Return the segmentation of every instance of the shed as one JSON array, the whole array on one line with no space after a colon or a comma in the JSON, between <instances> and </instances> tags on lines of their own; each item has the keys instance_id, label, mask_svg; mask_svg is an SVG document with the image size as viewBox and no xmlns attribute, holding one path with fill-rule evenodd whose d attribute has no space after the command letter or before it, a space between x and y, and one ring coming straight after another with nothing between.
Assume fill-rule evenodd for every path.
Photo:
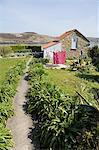
<instances>
[{"instance_id":1,"label":"shed","mask_svg":"<svg viewBox=\"0 0 99 150\"><path fill-rule=\"evenodd\" d=\"M52 62L53 62L53 58L54 52L58 52L62 51L61 43L58 41L52 41L42 46L42 48L44 52L44 58L51 60L49 61Z\"/></svg>"}]
</instances>

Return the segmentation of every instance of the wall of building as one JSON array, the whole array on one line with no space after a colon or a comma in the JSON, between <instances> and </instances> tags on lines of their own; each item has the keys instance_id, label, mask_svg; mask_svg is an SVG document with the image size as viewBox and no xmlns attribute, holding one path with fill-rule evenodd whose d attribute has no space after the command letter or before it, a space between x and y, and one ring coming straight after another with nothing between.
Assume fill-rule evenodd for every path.
<instances>
[{"instance_id":1,"label":"wall of building","mask_svg":"<svg viewBox=\"0 0 99 150\"><path fill-rule=\"evenodd\" d=\"M44 50L44 58L46 58L50 60L52 63L53 61L53 52L57 52L62 50L61 43L57 43L57 44L49 47L45 49Z\"/></svg>"},{"instance_id":2,"label":"wall of building","mask_svg":"<svg viewBox=\"0 0 99 150\"><path fill-rule=\"evenodd\" d=\"M60 41L62 44L62 49L65 49L67 53L67 57L70 58L76 57L74 58L76 58L80 56L81 55L81 51L82 51L84 55L87 51L88 47L87 44L88 46L88 42L85 40L79 35L75 33L72 34L67 36L60 40ZM77 49L73 50L71 49L72 47L72 38L75 34L76 35L78 39L77 45Z\"/></svg>"}]
</instances>

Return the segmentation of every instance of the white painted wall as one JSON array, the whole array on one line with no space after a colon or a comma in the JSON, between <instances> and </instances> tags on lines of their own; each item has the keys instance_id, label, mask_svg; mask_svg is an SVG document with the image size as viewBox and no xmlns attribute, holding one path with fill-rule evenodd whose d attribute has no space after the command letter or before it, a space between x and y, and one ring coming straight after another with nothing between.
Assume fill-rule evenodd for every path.
<instances>
[{"instance_id":1,"label":"white painted wall","mask_svg":"<svg viewBox=\"0 0 99 150\"><path fill-rule=\"evenodd\" d=\"M61 43L58 43L45 49L44 50L44 58L46 58L50 60L52 63L53 61L53 52L63 51L62 50L62 48Z\"/></svg>"}]
</instances>

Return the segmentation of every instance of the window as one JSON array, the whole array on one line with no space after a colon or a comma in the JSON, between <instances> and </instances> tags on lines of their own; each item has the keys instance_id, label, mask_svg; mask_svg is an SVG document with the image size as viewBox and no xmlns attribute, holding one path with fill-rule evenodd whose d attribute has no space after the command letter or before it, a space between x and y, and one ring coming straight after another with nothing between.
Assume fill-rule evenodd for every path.
<instances>
[{"instance_id":1,"label":"window","mask_svg":"<svg viewBox=\"0 0 99 150\"><path fill-rule=\"evenodd\" d=\"M78 45L78 40L77 36L72 36L72 43L71 48L72 50L76 50Z\"/></svg>"}]
</instances>

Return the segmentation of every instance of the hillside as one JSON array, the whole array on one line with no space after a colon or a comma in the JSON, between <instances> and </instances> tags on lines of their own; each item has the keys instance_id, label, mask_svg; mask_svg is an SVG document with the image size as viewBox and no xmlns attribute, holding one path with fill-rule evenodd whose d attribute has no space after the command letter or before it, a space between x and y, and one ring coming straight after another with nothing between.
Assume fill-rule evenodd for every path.
<instances>
[{"instance_id":1,"label":"hillside","mask_svg":"<svg viewBox=\"0 0 99 150\"><path fill-rule=\"evenodd\" d=\"M22 33L0 33L0 42L1 46L3 44L32 44L39 43L37 44L44 43L45 43L54 39L55 38L50 36L44 35L43 35L33 32L26 32Z\"/></svg>"},{"instance_id":2,"label":"hillside","mask_svg":"<svg viewBox=\"0 0 99 150\"><path fill-rule=\"evenodd\" d=\"M96 42L96 43L99 42L99 38L97 37L87 37L87 38L89 41Z\"/></svg>"},{"instance_id":3,"label":"hillside","mask_svg":"<svg viewBox=\"0 0 99 150\"><path fill-rule=\"evenodd\" d=\"M87 37L87 38L90 42L90 46L92 47L96 45L99 47L99 37Z\"/></svg>"}]
</instances>

